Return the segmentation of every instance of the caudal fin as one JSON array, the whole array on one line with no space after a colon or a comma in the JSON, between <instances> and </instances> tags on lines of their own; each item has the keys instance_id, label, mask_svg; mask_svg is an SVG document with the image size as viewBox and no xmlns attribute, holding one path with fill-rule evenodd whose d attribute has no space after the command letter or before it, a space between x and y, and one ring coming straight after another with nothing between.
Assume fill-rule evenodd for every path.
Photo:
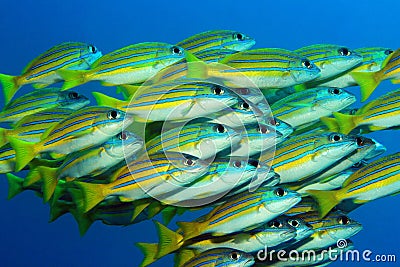
<instances>
[{"instance_id":1,"label":"caudal fin","mask_svg":"<svg viewBox=\"0 0 400 267\"><path fill-rule=\"evenodd\" d=\"M363 102L369 98L369 97L380 83L382 79L383 72L377 71L379 72L358 72L350 73L350 74L354 79L360 87L361 93L361 101Z\"/></svg>"},{"instance_id":2,"label":"caudal fin","mask_svg":"<svg viewBox=\"0 0 400 267\"><path fill-rule=\"evenodd\" d=\"M136 243L135 245L140 249L144 256L144 258L139 267L144 267L149 265L157 260L156 256L158 252L158 244L156 243Z\"/></svg>"},{"instance_id":3,"label":"caudal fin","mask_svg":"<svg viewBox=\"0 0 400 267\"><path fill-rule=\"evenodd\" d=\"M137 91L141 86L139 85L119 85L121 86L117 86L117 93L122 93L122 96L123 94L125 100L130 100L130 99Z\"/></svg>"},{"instance_id":4,"label":"caudal fin","mask_svg":"<svg viewBox=\"0 0 400 267\"><path fill-rule=\"evenodd\" d=\"M48 202L53 195L57 185L58 181L57 172L57 168L52 168L41 166L37 168L42 178L43 184L42 188L43 192L43 198L44 202Z\"/></svg>"},{"instance_id":5,"label":"caudal fin","mask_svg":"<svg viewBox=\"0 0 400 267\"><path fill-rule=\"evenodd\" d=\"M322 123L324 123L330 131L334 132L338 132L340 131L340 127L336 119L336 118L325 117L321 117L320 119Z\"/></svg>"},{"instance_id":6,"label":"caudal fin","mask_svg":"<svg viewBox=\"0 0 400 267\"><path fill-rule=\"evenodd\" d=\"M27 142L10 136L11 137L8 137L10 145L12 146L16 153L16 162L15 171L19 171L23 169L28 163L34 159L37 154L36 149L36 143Z\"/></svg>"},{"instance_id":7,"label":"caudal fin","mask_svg":"<svg viewBox=\"0 0 400 267\"><path fill-rule=\"evenodd\" d=\"M183 236L185 240L187 240L198 236L202 233L201 232L199 228L200 223L198 222L177 222L177 224L183 232Z\"/></svg>"},{"instance_id":8,"label":"caudal fin","mask_svg":"<svg viewBox=\"0 0 400 267\"><path fill-rule=\"evenodd\" d=\"M81 182L75 182L76 185L79 186L82 191L83 195L83 206L81 206L77 205L78 208L80 212L85 213L89 211L102 201L105 199L104 190L105 185L103 184L96 184Z\"/></svg>"},{"instance_id":9,"label":"caudal fin","mask_svg":"<svg viewBox=\"0 0 400 267\"><path fill-rule=\"evenodd\" d=\"M61 89L62 91L67 90L85 83L88 82L87 77L88 70L74 70L60 69L55 72L63 79L64 79L64 83Z\"/></svg>"},{"instance_id":10,"label":"caudal fin","mask_svg":"<svg viewBox=\"0 0 400 267\"><path fill-rule=\"evenodd\" d=\"M340 129L340 132L345 134L349 134L352 130L358 126L359 121L361 117L354 115L343 114L338 112L333 112L333 116L335 117Z\"/></svg>"},{"instance_id":11,"label":"caudal fin","mask_svg":"<svg viewBox=\"0 0 400 267\"><path fill-rule=\"evenodd\" d=\"M158 252L156 255L157 258L160 258L173 252L179 250L183 243L183 236L171 230L162 224L156 221L154 221L159 238L159 241Z\"/></svg>"},{"instance_id":12,"label":"caudal fin","mask_svg":"<svg viewBox=\"0 0 400 267\"><path fill-rule=\"evenodd\" d=\"M79 231L81 236L84 236L85 234L93 223L95 221L91 218L90 213L82 214L77 211L77 210L72 208L69 211L73 216L78 224Z\"/></svg>"},{"instance_id":13,"label":"caudal fin","mask_svg":"<svg viewBox=\"0 0 400 267\"><path fill-rule=\"evenodd\" d=\"M23 187L23 183L24 179L10 173L7 173L6 176L8 181L9 187L8 194L8 198L9 200L16 196L16 195L20 193L24 190Z\"/></svg>"},{"instance_id":14,"label":"caudal fin","mask_svg":"<svg viewBox=\"0 0 400 267\"><path fill-rule=\"evenodd\" d=\"M17 83L17 77L15 76L0 74L0 82L3 88L3 92L6 104L10 102L12 98L18 90L20 87Z\"/></svg>"},{"instance_id":15,"label":"caudal fin","mask_svg":"<svg viewBox=\"0 0 400 267\"><path fill-rule=\"evenodd\" d=\"M331 210L337 205L341 202L336 197L336 191L329 191L311 190L307 190L307 193L318 202L318 210L321 218L325 217L329 212Z\"/></svg>"},{"instance_id":16,"label":"caudal fin","mask_svg":"<svg viewBox=\"0 0 400 267\"><path fill-rule=\"evenodd\" d=\"M106 106L116 108L118 108L124 105L125 105L125 101L120 100L106 95L98 92L92 92L93 97L95 98L98 105L102 106Z\"/></svg>"},{"instance_id":17,"label":"caudal fin","mask_svg":"<svg viewBox=\"0 0 400 267\"><path fill-rule=\"evenodd\" d=\"M9 130L4 128L0 128L0 147L1 147L8 143L8 136L7 138Z\"/></svg>"}]
</instances>

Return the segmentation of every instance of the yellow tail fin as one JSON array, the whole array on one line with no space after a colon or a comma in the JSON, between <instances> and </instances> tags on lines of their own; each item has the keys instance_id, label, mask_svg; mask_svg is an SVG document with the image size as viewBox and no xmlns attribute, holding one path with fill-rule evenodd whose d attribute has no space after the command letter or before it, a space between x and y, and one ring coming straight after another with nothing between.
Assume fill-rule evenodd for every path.
<instances>
[{"instance_id":1,"label":"yellow tail fin","mask_svg":"<svg viewBox=\"0 0 400 267\"><path fill-rule=\"evenodd\" d=\"M353 129L357 127L362 117L357 115L352 115L344 114L337 112L333 112L333 116L335 117L338 124L340 128L340 132L345 134L349 134Z\"/></svg>"},{"instance_id":2,"label":"yellow tail fin","mask_svg":"<svg viewBox=\"0 0 400 267\"><path fill-rule=\"evenodd\" d=\"M96 184L81 182L75 182L75 184L79 186L81 188L83 195L83 207L77 204L78 209L81 209L80 212L85 213L89 211L102 201L104 200L105 196L104 194L105 184Z\"/></svg>"},{"instance_id":3,"label":"yellow tail fin","mask_svg":"<svg viewBox=\"0 0 400 267\"><path fill-rule=\"evenodd\" d=\"M116 108L118 108L126 104L126 102L112 97L106 95L98 92L92 92L93 97L95 98L98 105L102 106L106 106Z\"/></svg>"},{"instance_id":4,"label":"yellow tail fin","mask_svg":"<svg viewBox=\"0 0 400 267\"><path fill-rule=\"evenodd\" d=\"M135 245L141 250L144 256L144 258L139 267L144 267L149 265L157 260L156 256L158 252L158 244L156 243L136 243Z\"/></svg>"},{"instance_id":5,"label":"yellow tail fin","mask_svg":"<svg viewBox=\"0 0 400 267\"><path fill-rule=\"evenodd\" d=\"M62 91L67 90L85 83L88 82L87 78L87 74L90 72L87 70L74 70L60 69L56 71L56 72L65 81L61 89Z\"/></svg>"},{"instance_id":6,"label":"yellow tail fin","mask_svg":"<svg viewBox=\"0 0 400 267\"><path fill-rule=\"evenodd\" d=\"M16 164L15 171L19 171L23 169L28 163L34 159L37 154L37 144L35 143L27 142L10 136L8 139L11 146L12 146L16 153Z\"/></svg>"},{"instance_id":7,"label":"yellow tail fin","mask_svg":"<svg viewBox=\"0 0 400 267\"><path fill-rule=\"evenodd\" d=\"M382 79L383 73L384 72L379 71L377 72L358 72L350 73L350 74L359 85L360 86L361 94L361 101L363 102L369 98L369 97L380 83Z\"/></svg>"},{"instance_id":8,"label":"yellow tail fin","mask_svg":"<svg viewBox=\"0 0 400 267\"><path fill-rule=\"evenodd\" d=\"M3 92L6 104L9 103L15 94L19 89L20 87L17 82L16 76L7 75L3 74L0 74L0 82L3 88Z\"/></svg>"},{"instance_id":9,"label":"yellow tail fin","mask_svg":"<svg viewBox=\"0 0 400 267\"><path fill-rule=\"evenodd\" d=\"M179 250L183 243L183 236L171 230L157 221L154 221L157 231L159 238L159 243L158 252L156 256L158 258L160 258L175 251Z\"/></svg>"},{"instance_id":10,"label":"yellow tail fin","mask_svg":"<svg viewBox=\"0 0 400 267\"><path fill-rule=\"evenodd\" d=\"M14 175L10 173L7 173L6 176L8 181L9 187L8 194L8 198L9 200L16 196L16 195L20 193L24 190L23 187L23 183L24 179Z\"/></svg>"},{"instance_id":11,"label":"yellow tail fin","mask_svg":"<svg viewBox=\"0 0 400 267\"><path fill-rule=\"evenodd\" d=\"M307 190L307 193L309 193L311 197L315 199L318 204L318 210L321 218L325 217L329 212L331 210L337 205L341 202L341 201L336 198L336 191L329 191L311 190Z\"/></svg>"}]
</instances>

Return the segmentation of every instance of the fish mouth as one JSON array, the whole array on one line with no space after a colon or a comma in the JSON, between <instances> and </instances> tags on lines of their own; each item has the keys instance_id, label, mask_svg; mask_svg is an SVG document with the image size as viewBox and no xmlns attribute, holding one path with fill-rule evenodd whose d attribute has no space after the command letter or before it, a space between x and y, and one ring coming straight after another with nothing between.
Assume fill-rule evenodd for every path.
<instances>
[{"instance_id":1,"label":"fish mouth","mask_svg":"<svg viewBox=\"0 0 400 267\"><path fill-rule=\"evenodd\" d=\"M253 265L255 262L256 261L252 258L250 258L244 263L243 267L248 267L253 266Z\"/></svg>"}]
</instances>

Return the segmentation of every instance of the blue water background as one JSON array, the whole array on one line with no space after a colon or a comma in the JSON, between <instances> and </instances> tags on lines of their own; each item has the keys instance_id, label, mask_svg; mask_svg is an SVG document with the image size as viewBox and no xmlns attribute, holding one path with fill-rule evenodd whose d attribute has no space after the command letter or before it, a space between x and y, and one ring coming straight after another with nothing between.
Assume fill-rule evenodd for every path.
<instances>
[{"instance_id":1,"label":"blue water background","mask_svg":"<svg viewBox=\"0 0 400 267\"><path fill-rule=\"evenodd\" d=\"M235 29L256 38L256 47L277 47L292 49L316 43L333 43L355 48L369 46L400 47L399 26L399 1L253 1L109 1L78 0L26 1L2 1L0 20L0 73L18 74L29 61L48 48L63 41L82 41L95 44L104 54L130 44L147 41L157 41L175 43L193 34L212 29ZM96 221L84 237L80 237L76 223L70 215L65 215L52 224L47 223L49 208L31 192L25 192L10 201L6 200L8 186L4 175L0 176L0 266L137 266L143 257L133 243L156 241L155 229L150 221L126 227L107 226ZM396 254L400 261L398 221L400 221L399 208L400 196L374 201L353 212L350 216L363 224L364 229L351 240L359 250L370 249L376 254ZM400 151L399 131L383 131L371 135L389 148L386 154ZM116 96L114 87L101 87L95 82L76 88L80 92L87 95L93 90ZM398 87L388 82L383 82L372 96L374 98ZM153 266L172 266L172 256L158 262ZM362 266L367 263L336 263L331 266ZM359 97L358 87L349 89ZM22 92L30 90L28 85ZM183 219L194 219L190 215Z\"/></svg>"}]
</instances>

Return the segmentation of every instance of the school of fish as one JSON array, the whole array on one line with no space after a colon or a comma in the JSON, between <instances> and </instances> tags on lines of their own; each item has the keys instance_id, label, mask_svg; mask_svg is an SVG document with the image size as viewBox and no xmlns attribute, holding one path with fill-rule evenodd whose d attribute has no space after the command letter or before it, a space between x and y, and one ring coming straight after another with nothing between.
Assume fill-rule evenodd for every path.
<instances>
[{"instance_id":1,"label":"school of fish","mask_svg":"<svg viewBox=\"0 0 400 267\"><path fill-rule=\"evenodd\" d=\"M152 219L159 238L158 243L140 242L135 244L145 257L137 266L157 266L157 260L169 254L174 254L174 266L194 267L241 266L325 266L333 262L326 257L301 262L281 261L275 256L261 258L259 252L266 248L289 251L321 250L336 246L339 239L348 240L348 249L354 246L349 239L362 229L362 225L347 214L369 201L400 193L400 153L380 157L386 150L385 145L364 135L371 132L397 129L400 125L400 89L382 95L357 108L353 106L357 99L351 92L358 85L361 90L361 101L365 102L384 79L400 84L400 51L383 47L367 47L354 49L334 44L314 44L291 51L280 48L253 48L256 40L245 33L229 30L214 30L196 34L175 44L148 42L134 44L103 54L95 45L77 42L65 42L52 47L34 59L16 76L0 73L0 78L5 104L0 114L0 173L6 174L9 184L9 199L26 190L32 190L50 206L50 222L69 212L77 221L82 236L96 220L108 225L129 225ZM91 106L83 84L98 80L104 88L101 92L91 92L97 103ZM203 213L193 221L176 221L177 227L167 225L185 212ZM34 88L23 95L18 89L29 84ZM106 90L120 94L120 99L104 94Z\"/></svg>"}]
</instances>

